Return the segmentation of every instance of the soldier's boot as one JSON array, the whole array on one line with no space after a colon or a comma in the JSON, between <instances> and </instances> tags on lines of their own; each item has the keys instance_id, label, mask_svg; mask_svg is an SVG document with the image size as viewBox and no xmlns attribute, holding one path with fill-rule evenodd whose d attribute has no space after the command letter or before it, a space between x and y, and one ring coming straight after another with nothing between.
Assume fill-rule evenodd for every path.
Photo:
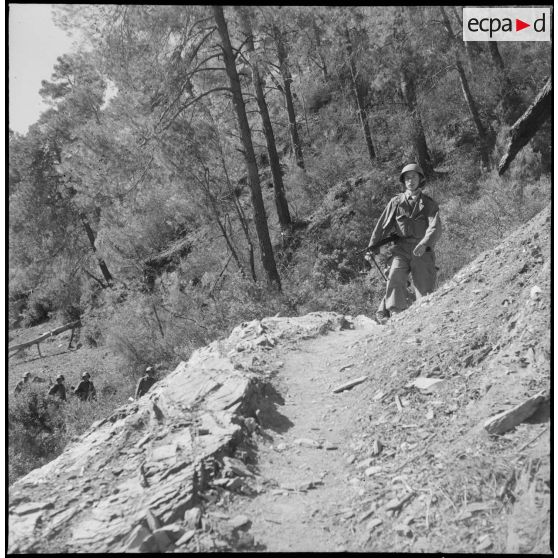
<instances>
[{"instance_id":1,"label":"soldier's boot","mask_svg":"<svg viewBox=\"0 0 558 558\"><path fill-rule=\"evenodd\" d=\"M382 311L381 312L380 310L376 312L375 319L376 322L381 325L385 324L388 320L390 316L390 312L386 310Z\"/></svg>"}]
</instances>

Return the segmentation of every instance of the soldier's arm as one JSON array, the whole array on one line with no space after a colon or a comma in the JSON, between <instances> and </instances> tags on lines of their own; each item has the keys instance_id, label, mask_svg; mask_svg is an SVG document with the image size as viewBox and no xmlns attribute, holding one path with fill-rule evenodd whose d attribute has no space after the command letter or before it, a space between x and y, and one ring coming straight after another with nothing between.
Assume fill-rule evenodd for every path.
<instances>
[{"instance_id":1,"label":"soldier's arm","mask_svg":"<svg viewBox=\"0 0 558 558\"><path fill-rule=\"evenodd\" d=\"M370 249L383 239L384 234L390 223L393 217L396 204L396 200L392 199L388 204L380 216L374 229L369 242L367 248Z\"/></svg>"},{"instance_id":2,"label":"soldier's arm","mask_svg":"<svg viewBox=\"0 0 558 558\"><path fill-rule=\"evenodd\" d=\"M433 203L432 208L428 215L428 227L424 236L420 243L424 246L433 248L440 237L442 232L442 226L439 209L437 204Z\"/></svg>"},{"instance_id":3,"label":"soldier's arm","mask_svg":"<svg viewBox=\"0 0 558 558\"><path fill-rule=\"evenodd\" d=\"M141 392L142 380L141 378L138 382L136 389L135 395L135 399L138 399L140 396L141 398Z\"/></svg>"}]
</instances>

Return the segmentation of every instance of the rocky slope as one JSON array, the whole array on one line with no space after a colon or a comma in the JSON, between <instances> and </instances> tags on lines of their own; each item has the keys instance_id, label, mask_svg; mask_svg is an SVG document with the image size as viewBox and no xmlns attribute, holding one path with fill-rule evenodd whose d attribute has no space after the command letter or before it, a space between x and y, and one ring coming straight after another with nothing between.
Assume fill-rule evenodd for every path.
<instances>
[{"instance_id":1,"label":"rocky slope","mask_svg":"<svg viewBox=\"0 0 558 558\"><path fill-rule=\"evenodd\" d=\"M157 549L165 537L175 541L188 532L177 524L198 501L199 496L215 473L215 464L232 453L250 427L244 425L243 417L265 416L265 385L262 379L271 374L272 368L254 371L257 348L274 346L279 338L305 338L347 323L341 315L326 314L297 319L279 318L245 324L235 329L227 340L214 343L194 353L188 363L183 363L139 401L121 408L105 420L96 423L58 458L13 484L10 494L9 552L104 552ZM231 461L232 470L242 466ZM273 325L273 335L267 332Z\"/></svg>"},{"instance_id":2,"label":"rocky slope","mask_svg":"<svg viewBox=\"0 0 558 558\"><path fill-rule=\"evenodd\" d=\"M471 552L550 552L549 388L550 384L550 209L546 210L505 240L496 250L482 254L439 290L381 327L369 320L319 312L299 318L267 318L238 326L228 338L198 351L142 398L95 425L57 459L19 480L9 490L9 552L204 551L233 549ZM489 433L491 418L508 410L511 417L497 433ZM537 403L521 416L514 408L538 394ZM352 380L363 380L348 390L335 389Z\"/></svg>"}]
</instances>

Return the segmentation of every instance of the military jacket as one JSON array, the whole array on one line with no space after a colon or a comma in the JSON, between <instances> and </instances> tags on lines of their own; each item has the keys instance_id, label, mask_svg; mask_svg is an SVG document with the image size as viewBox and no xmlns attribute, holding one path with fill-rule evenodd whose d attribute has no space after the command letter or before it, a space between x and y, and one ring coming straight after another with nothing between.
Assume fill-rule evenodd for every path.
<instances>
[{"instance_id":1,"label":"military jacket","mask_svg":"<svg viewBox=\"0 0 558 558\"><path fill-rule=\"evenodd\" d=\"M399 194L391 199L382 213L375 227L369 242L368 248L372 247L391 234L397 235L400 239L410 241L417 244L420 242L427 247L433 249L441 234L442 228L438 204L429 196L421 192L414 203L407 199L404 193Z\"/></svg>"},{"instance_id":2,"label":"military jacket","mask_svg":"<svg viewBox=\"0 0 558 558\"><path fill-rule=\"evenodd\" d=\"M56 384L52 386L48 392L48 395L59 396L61 400L66 401L66 387L62 384L60 384L56 383Z\"/></svg>"},{"instance_id":3,"label":"military jacket","mask_svg":"<svg viewBox=\"0 0 558 558\"><path fill-rule=\"evenodd\" d=\"M136 398L138 398L145 394L150 388L157 380L147 374L139 380L136 391Z\"/></svg>"},{"instance_id":4,"label":"military jacket","mask_svg":"<svg viewBox=\"0 0 558 558\"><path fill-rule=\"evenodd\" d=\"M74 391L74 394L78 396L83 401L90 399L96 399L96 391L92 381L88 380L82 380Z\"/></svg>"}]
</instances>

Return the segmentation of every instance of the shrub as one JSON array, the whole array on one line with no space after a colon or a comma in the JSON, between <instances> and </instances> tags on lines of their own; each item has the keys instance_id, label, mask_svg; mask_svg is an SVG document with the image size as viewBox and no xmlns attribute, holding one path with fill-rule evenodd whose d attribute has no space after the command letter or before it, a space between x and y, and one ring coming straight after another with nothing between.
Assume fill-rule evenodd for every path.
<instances>
[{"instance_id":1,"label":"shrub","mask_svg":"<svg viewBox=\"0 0 558 558\"><path fill-rule=\"evenodd\" d=\"M81 318L82 311L81 307L73 304L64 307L60 309L57 313L58 319L63 323L67 323L72 322L77 320Z\"/></svg>"},{"instance_id":2,"label":"shrub","mask_svg":"<svg viewBox=\"0 0 558 558\"><path fill-rule=\"evenodd\" d=\"M82 312L82 308L80 304L81 291L82 289L80 280L71 276L68 272L63 275L52 280L43 288L46 295L51 302L52 309L57 311L58 318L64 323L74 321L80 317Z\"/></svg>"},{"instance_id":3,"label":"shrub","mask_svg":"<svg viewBox=\"0 0 558 558\"><path fill-rule=\"evenodd\" d=\"M19 327L23 319L23 313L27 305L28 299L30 293L18 291L14 289L10 294L8 301L8 323L10 329Z\"/></svg>"},{"instance_id":4,"label":"shrub","mask_svg":"<svg viewBox=\"0 0 558 558\"><path fill-rule=\"evenodd\" d=\"M127 299L128 294L128 290L121 285L116 285L110 289L101 289L97 284L91 284L83 289L79 307L83 308L82 321L82 328L80 333L80 337L87 346L94 347L100 346L106 343L107 329L117 308Z\"/></svg>"},{"instance_id":5,"label":"shrub","mask_svg":"<svg viewBox=\"0 0 558 558\"><path fill-rule=\"evenodd\" d=\"M493 173L477 183L478 197L468 204L454 197L440 205L444 232L437 246L437 263L440 268L439 283L451 278L459 269L471 261L482 252L491 248L504 239L506 235L541 211L550 201L550 184L547 177L535 182L526 183L509 178L499 178L494 170Z\"/></svg>"},{"instance_id":6,"label":"shrub","mask_svg":"<svg viewBox=\"0 0 558 558\"><path fill-rule=\"evenodd\" d=\"M80 301L82 288L81 282L70 273L62 269L59 275L44 278L42 284L34 289L28 300L27 306L23 313L22 326L29 327L40 324L49 319L50 315L55 312L60 320L65 323L78 319L83 311Z\"/></svg>"},{"instance_id":7,"label":"shrub","mask_svg":"<svg viewBox=\"0 0 558 558\"><path fill-rule=\"evenodd\" d=\"M32 293L29 299L27 306L22 313L23 318L21 323L25 327L30 327L41 324L49 319L49 313L52 307L51 302L42 295L38 293Z\"/></svg>"},{"instance_id":8,"label":"shrub","mask_svg":"<svg viewBox=\"0 0 558 558\"><path fill-rule=\"evenodd\" d=\"M66 442L66 432L64 416L62 410L64 403L57 399L48 396L33 386L25 389L17 396L12 396L9 403L8 416L9 477L10 483L31 470L46 463L58 455L64 447Z\"/></svg>"},{"instance_id":9,"label":"shrub","mask_svg":"<svg viewBox=\"0 0 558 558\"><path fill-rule=\"evenodd\" d=\"M319 83L311 87L306 96L306 104L309 111L314 114L331 102L332 98L332 94L330 88L325 84Z\"/></svg>"},{"instance_id":10,"label":"shrub","mask_svg":"<svg viewBox=\"0 0 558 558\"><path fill-rule=\"evenodd\" d=\"M105 324L107 344L112 351L123 358L125 373L134 376L148 365L156 363L172 364L177 360L172 343L172 325L164 314L157 297L140 293L136 293L122 302L112 316L110 322Z\"/></svg>"},{"instance_id":11,"label":"shrub","mask_svg":"<svg viewBox=\"0 0 558 558\"><path fill-rule=\"evenodd\" d=\"M97 400L84 402L72 394L69 386L67 386L67 401L63 402L57 398L47 395L48 387L32 385L26 386L22 392L16 396L11 393L8 404L8 436L9 480L10 484L34 469L43 465L60 455L68 442L87 431L95 421L106 418L118 407L124 404L134 392L135 382L121 374L120 370L100 371L92 367L91 373L97 392Z\"/></svg>"}]
</instances>

